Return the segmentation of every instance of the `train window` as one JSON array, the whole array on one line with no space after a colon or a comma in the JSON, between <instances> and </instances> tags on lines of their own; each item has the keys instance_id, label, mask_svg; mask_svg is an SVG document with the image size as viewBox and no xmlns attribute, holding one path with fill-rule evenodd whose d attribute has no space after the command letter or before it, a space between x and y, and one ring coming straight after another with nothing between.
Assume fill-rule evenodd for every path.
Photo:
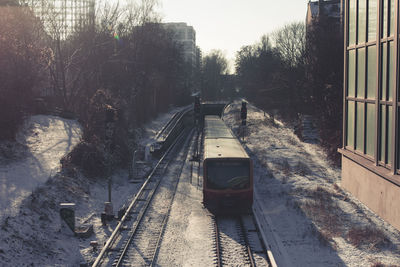
<instances>
[{"instance_id":1,"label":"train window","mask_svg":"<svg viewBox=\"0 0 400 267\"><path fill-rule=\"evenodd\" d=\"M250 184L250 178L249 180L250 172L250 166L248 161L211 161L207 163L207 187L210 189L220 189L218 190L227 189L235 189L237 190L242 189L249 188Z\"/></svg>"}]
</instances>

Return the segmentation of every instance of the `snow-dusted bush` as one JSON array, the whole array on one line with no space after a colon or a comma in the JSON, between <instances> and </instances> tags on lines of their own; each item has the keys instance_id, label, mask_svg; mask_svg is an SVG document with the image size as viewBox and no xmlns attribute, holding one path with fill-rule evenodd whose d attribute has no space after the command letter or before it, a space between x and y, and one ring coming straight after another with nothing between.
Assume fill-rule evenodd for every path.
<instances>
[{"instance_id":1,"label":"snow-dusted bush","mask_svg":"<svg viewBox=\"0 0 400 267\"><path fill-rule=\"evenodd\" d=\"M389 244L389 240L388 239L385 235L380 229L371 227L371 226L364 227L360 226L355 226L351 228L347 234L347 238L350 243L355 247L368 246L369 249L374 249L383 247L388 244Z\"/></svg>"},{"instance_id":2,"label":"snow-dusted bush","mask_svg":"<svg viewBox=\"0 0 400 267\"><path fill-rule=\"evenodd\" d=\"M79 168L87 177L103 177L107 175L117 166L125 165L128 160L130 155L127 143L127 127L119 113L114 107L114 99L108 94L106 90L98 90L91 99L88 111L88 119L84 124L84 134L83 141L75 147L73 151L63 158L62 163L63 169L70 175L74 174L74 168Z\"/></svg>"},{"instance_id":3,"label":"snow-dusted bush","mask_svg":"<svg viewBox=\"0 0 400 267\"><path fill-rule=\"evenodd\" d=\"M103 177L107 172L105 159L104 152L94 143L89 143L83 141L76 146L73 151L66 156L61 160L63 170L67 172L70 175L72 175L76 166L82 171L85 176L90 177Z\"/></svg>"}]
</instances>

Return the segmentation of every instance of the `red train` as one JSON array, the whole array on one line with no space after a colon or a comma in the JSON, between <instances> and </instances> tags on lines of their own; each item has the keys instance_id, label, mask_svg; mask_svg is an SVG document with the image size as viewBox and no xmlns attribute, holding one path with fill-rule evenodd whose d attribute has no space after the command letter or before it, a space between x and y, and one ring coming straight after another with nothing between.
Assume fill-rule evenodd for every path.
<instances>
[{"instance_id":1,"label":"red train","mask_svg":"<svg viewBox=\"0 0 400 267\"><path fill-rule=\"evenodd\" d=\"M253 203L253 163L248 155L237 139L226 125L223 120L216 116L205 116L204 123L204 150L203 173L203 203L211 212L220 213L228 212L241 213L250 211Z\"/></svg>"}]
</instances>

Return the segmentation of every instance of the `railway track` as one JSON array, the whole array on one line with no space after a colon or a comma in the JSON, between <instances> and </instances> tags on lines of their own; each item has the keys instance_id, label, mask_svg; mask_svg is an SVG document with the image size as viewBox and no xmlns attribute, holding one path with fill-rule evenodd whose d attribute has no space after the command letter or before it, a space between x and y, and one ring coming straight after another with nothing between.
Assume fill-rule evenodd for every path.
<instances>
[{"instance_id":1,"label":"railway track","mask_svg":"<svg viewBox=\"0 0 400 267\"><path fill-rule=\"evenodd\" d=\"M189 106L178 112L173 116L171 120L169 120L167 124L156 134L156 139L166 139L171 131L172 131L178 122L181 117L185 115L184 114L191 110L192 108L193 107Z\"/></svg>"},{"instance_id":2,"label":"railway track","mask_svg":"<svg viewBox=\"0 0 400 267\"><path fill-rule=\"evenodd\" d=\"M128 208L126 212L101 251L92 266L153 266L158 254L159 246L168 218L184 163L187 155L189 140L192 135L193 131L188 135L188 131L184 131L177 139L160 160L147 179Z\"/></svg>"},{"instance_id":3,"label":"railway track","mask_svg":"<svg viewBox=\"0 0 400 267\"><path fill-rule=\"evenodd\" d=\"M261 237L253 214L248 215L231 215L233 216L223 215L211 216L213 221L215 240L216 264L218 267L225 266L272 266L265 247Z\"/></svg>"},{"instance_id":4,"label":"railway track","mask_svg":"<svg viewBox=\"0 0 400 267\"><path fill-rule=\"evenodd\" d=\"M215 241L215 262L218 267L225 266L263 266L277 267L275 260L266 241L260 231L259 224L256 213L252 212L251 214L227 215L211 215L212 225L212 229ZM203 146L204 138L200 137L197 141L199 145L199 158L203 160Z\"/></svg>"},{"instance_id":5,"label":"railway track","mask_svg":"<svg viewBox=\"0 0 400 267\"><path fill-rule=\"evenodd\" d=\"M160 246L168 220L173 201L188 151L187 146L193 146L193 160L201 162L203 152L202 145L203 139L200 132L193 136L193 129L190 134L181 134L165 153L162 157L130 204L126 212L101 251L92 266L152 266L156 265ZM215 254L217 266L276 266L268 244L265 245L260 233L255 214L236 216L211 216L215 243ZM197 177L202 172L198 164ZM197 188L201 182L197 178ZM193 164L191 174L193 175ZM191 175L191 183L193 184Z\"/></svg>"}]
</instances>

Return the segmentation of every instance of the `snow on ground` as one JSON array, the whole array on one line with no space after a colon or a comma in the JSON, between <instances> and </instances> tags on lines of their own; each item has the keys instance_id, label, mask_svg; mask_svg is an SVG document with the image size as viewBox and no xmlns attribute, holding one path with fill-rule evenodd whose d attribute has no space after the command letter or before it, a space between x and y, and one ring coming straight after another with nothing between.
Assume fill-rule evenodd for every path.
<instances>
[{"instance_id":1,"label":"snow on ground","mask_svg":"<svg viewBox=\"0 0 400 267\"><path fill-rule=\"evenodd\" d=\"M182 171L177 191L162 241L157 261L157 266L213 266L215 258L215 250L213 232L213 223L207 210L204 209L202 202L202 188L201 171L197 162L190 162L190 159L193 155L193 146L189 152L186 160L186 164Z\"/></svg>"},{"instance_id":2,"label":"snow on ground","mask_svg":"<svg viewBox=\"0 0 400 267\"><path fill-rule=\"evenodd\" d=\"M106 226L103 226L100 219L100 214L104 209L104 202L107 201L107 181L97 181L91 183L90 190L90 199L88 199L88 203L83 203L82 208L82 214L86 214L87 221L81 219L81 222L90 222L94 227L95 235L89 239L79 241L79 244L81 257L83 257L85 262L93 262L97 256L101 247L97 250L93 250L90 244L90 240L96 240L101 245L105 243L117 224L115 222ZM112 177L113 184L112 189L112 201L115 213L125 205L129 205L138 190L139 190L143 182L135 183L131 183L128 178L128 174L126 170L121 170ZM173 116L176 113L183 108L174 108L163 114L161 114L156 118L145 125L137 132L138 138L138 142L142 148L152 143L156 135ZM136 177L144 181L146 170L149 169L154 162L149 162L148 166L139 166L138 175L141 177Z\"/></svg>"},{"instance_id":3,"label":"snow on ground","mask_svg":"<svg viewBox=\"0 0 400 267\"><path fill-rule=\"evenodd\" d=\"M147 123L146 125L138 135L139 135L139 144L144 147L145 146L155 141L155 138L157 134L161 131L168 121L172 118L174 114L186 108L188 106L183 106L185 107L180 107L172 109L168 112L161 114L155 119Z\"/></svg>"},{"instance_id":4,"label":"snow on ground","mask_svg":"<svg viewBox=\"0 0 400 267\"><path fill-rule=\"evenodd\" d=\"M38 186L46 182L49 177L59 171L61 157L67 153L79 142L81 135L81 128L78 122L57 117L41 115L36 115L29 118L24 124L17 137L18 144L13 144L7 143L7 145L23 151L22 158L15 158L11 161L4 160L7 155L3 155L0 165L0 220L7 215L15 215L18 211L20 205L25 198Z\"/></svg>"},{"instance_id":5,"label":"snow on ground","mask_svg":"<svg viewBox=\"0 0 400 267\"><path fill-rule=\"evenodd\" d=\"M0 266L76 266L93 261L98 252L90 246L90 240L98 241L100 248L107 239L115 226L116 222L103 226L100 219L100 215L104 210L104 202L108 200L107 185L107 179L88 179L79 174L70 174L59 172L59 159L79 141L81 131L77 122L50 116L34 116L25 126L19 137L20 142L27 146L7 143L0 147L0 152L13 151L13 155L6 158L0 153L0 172L2 184L1 189L8 188L13 188L15 199L13 203L21 203L19 209L14 209L9 213L2 213L3 217L0 221ZM127 170L119 170L112 177L112 201L115 213L126 203L131 199L140 187L141 183L129 183ZM59 203L75 202L76 226L93 225L94 235L88 238L77 238L69 231L62 228L59 213ZM143 146L150 142L155 135L179 109L172 109L145 126L141 134L140 142ZM1 197L8 201L10 193L6 191L9 196L4 196L2 191ZM144 165L143 171L138 173L143 176L147 169ZM9 180L19 181L12 187ZM32 177L24 181L18 180L28 177ZM6 204L2 201L2 209Z\"/></svg>"},{"instance_id":6,"label":"snow on ground","mask_svg":"<svg viewBox=\"0 0 400 267\"><path fill-rule=\"evenodd\" d=\"M247 126L244 145L254 161L254 174L257 202L261 205L263 214L269 223L271 242L278 265L285 266L369 266L380 262L386 266L400 265L400 233L393 227L381 219L356 199L340 188L340 169L332 167L323 150L318 145L301 142L291 129L278 120L272 121L269 115L249 104L248 111ZM224 119L237 135L241 137L240 120L240 102L235 102L225 110Z\"/></svg>"},{"instance_id":7,"label":"snow on ground","mask_svg":"<svg viewBox=\"0 0 400 267\"><path fill-rule=\"evenodd\" d=\"M272 122L269 115L248 104L248 127L244 145L255 162L255 183L257 203L262 207L262 215L270 228L267 234L277 261L283 266L371 266L377 262L388 266L400 266L400 233L378 217L367 208L340 188L340 170L331 166L319 145L303 143L294 135L292 130L279 121ZM0 147L1 151L11 150L14 154L6 159L0 153L0 169L2 189L13 187L5 182L5 175L13 174L17 177L33 176L36 183L15 182L15 192L14 203L21 202L20 209L11 209L0 221L0 266L78 266L82 263L93 261L98 252L90 246L90 241L97 240L101 248L116 224L102 225L99 216L104 209L104 203L107 199L107 181L103 179L88 179L78 174L74 175L59 173L48 179L58 169L60 157L78 140L71 137L80 133L75 122L52 117L39 116L25 127L19 139L22 144L9 149L10 144ZM209 218L201 205L201 180L198 186L196 172L190 182L190 164L184 170L165 233L158 259L159 266L211 266L213 257ZM77 225L90 224L94 226L94 235L89 238L78 238L62 229L58 211L61 202L76 202ZM130 183L126 170L120 170L112 176L112 200L115 212L137 192L141 183ZM145 126L139 141L142 146L147 145L178 109L174 109ZM240 103L236 102L226 110L225 121L238 133L240 121ZM1 201L3 211L5 202Z\"/></svg>"}]
</instances>

